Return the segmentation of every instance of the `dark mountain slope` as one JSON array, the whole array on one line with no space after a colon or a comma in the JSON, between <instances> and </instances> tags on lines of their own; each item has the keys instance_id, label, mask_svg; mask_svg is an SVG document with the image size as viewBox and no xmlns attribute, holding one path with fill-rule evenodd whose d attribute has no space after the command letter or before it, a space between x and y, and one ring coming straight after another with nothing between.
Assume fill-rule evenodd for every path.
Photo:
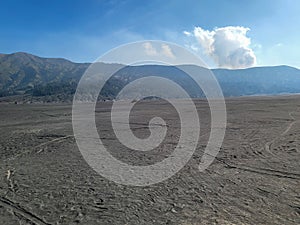
<instances>
[{"instance_id":1,"label":"dark mountain slope","mask_svg":"<svg viewBox=\"0 0 300 225\"><path fill-rule=\"evenodd\" d=\"M64 59L44 58L39 57L29 54L20 52L20 53L9 54L0 56L0 88L2 95L10 95L19 93L23 93L31 90L35 87L41 85L45 85L51 83L64 83L77 82L80 78L89 65L90 64L85 63L81 64L72 62Z\"/></svg>"},{"instance_id":2,"label":"dark mountain slope","mask_svg":"<svg viewBox=\"0 0 300 225\"><path fill-rule=\"evenodd\" d=\"M88 63L74 63L65 59L55 58L43 58L22 52L11 54L0 54L0 96L6 96L19 94L26 94L36 96L49 96L61 94L71 96L74 94L78 82L81 77L90 64ZM265 95L269 94L296 93L300 93L300 70L292 67L284 66L277 66L273 67L258 67L238 70L216 69L212 70L220 84L225 96ZM107 83L102 93L101 97L106 97L113 98L124 85L134 80L145 76L158 75L173 80L187 90L192 97L203 97L202 91L196 86L195 82L179 69L171 66L149 65L143 66L126 66L114 75ZM202 73L205 68L189 65L181 66L187 68L194 73ZM116 65L112 64L103 64L108 71Z\"/></svg>"}]
</instances>

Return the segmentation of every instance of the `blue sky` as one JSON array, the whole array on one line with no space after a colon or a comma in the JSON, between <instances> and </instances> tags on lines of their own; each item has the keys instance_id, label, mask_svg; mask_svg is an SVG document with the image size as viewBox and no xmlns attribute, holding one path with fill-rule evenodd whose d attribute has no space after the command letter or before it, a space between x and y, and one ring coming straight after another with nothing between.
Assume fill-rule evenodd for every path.
<instances>
[{"instance_id":1,"label":"blue sky","mask_svg":"<svg viewBox=\"0 0 300 225\"><path fill-rule=\"evenodd\" d=\"M174 42L181 45L199 45L196 39L185 36L183 31L193 32L196 26L208 31L229 26L239 26L251 29L247 33L247 37L251 39L249 47L255 54L257 65L280 65L285 64L300 68L300 59L299 55L300 49L300 1L294 0L256 0L246 1L234 0L220 1L214 0L204 1L200 0L168 1L151 0L147 1L135 0L118 0L56 1L27 0L25 1L8 0L0 2L0 53L9 53L22 51L46 57L62 57L77 62L91 62L110 49L129 42L148 39L154 39ZM212 68L218 65L208 56L203 57Z\"/></svg>"}]
</instances>

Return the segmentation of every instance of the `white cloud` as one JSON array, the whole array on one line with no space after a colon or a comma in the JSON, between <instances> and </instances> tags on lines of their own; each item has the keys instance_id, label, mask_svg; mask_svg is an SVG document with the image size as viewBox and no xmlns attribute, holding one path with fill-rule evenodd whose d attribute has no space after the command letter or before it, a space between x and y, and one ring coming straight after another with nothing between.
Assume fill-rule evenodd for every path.
<instances>
[{"instance_id":1,"label":"white cloud","mask_svg":"<svg viewBox=\"0 0 300 225\"><path fill-rule=\"evenodd\" d=\"M187 31L183 31L183 35L184 34L189 37L192 36L192 33Z\"/></svg>"},{"instance_id":2,"label":"white cloud","mask_svg":"<svg viewBox=\"0 0 300 225\"><path fill-rule=\"evenodd\" d=\"M162 44L161 47L162 50L161 51L162 54L170 58L175 58L175 57L169 45L165 44Z\"/></svg>"},{"instance_id":3,"label":"white cloud","mask_svg":"<svg viewBox=\"0 0 300 225\"><path fill-rule=\"evenodd\" d=\"M147 42L143 44L144 50L145 48L145 53L150 56L154 56L158 54L157 50L154 48L150 42Z\"/></svg>"},{"instance_id":4,"label":"white cloud","mask_svg":"<svg viewBox=\"0 0 300 225\"><path fill-rule=\"evenodd\" d=\"M156 49L150 42L147 42L143 44L144 49L146 54L150 56L165 56L169 58L176 58L172 51L172 50L169 45L165 44L161 44L160 49Z\"/></svg>"},{"instance_id":5,"label":"white cloud","mask_svg":"<svg viewBox=\"0 0 300 225\"><path fill-rule=\"evenodd\" d=\"M194 45L192 45L188 47L192 48L190 49L196 52L200 49L196 46Z\"/></svg>"},{"instance_id":6,"label":"white cloud","mask_svg":"<svg viewBox=\"0 0 300 225\"><path fill-rule=\"evenodd\" d=\"M216 28L210 31L209 30L205 30L200 27L195 27L192 35L197 41L204 51L204 53L213 58L215 62L219 67L228 68L243 68L250 67L256 64L256 57L253 50L250 47L251 41L249 37L247 37L247 32L251 29L247 28L238 26L226 26L228 27Z\"/></svg>"}]
</instances>

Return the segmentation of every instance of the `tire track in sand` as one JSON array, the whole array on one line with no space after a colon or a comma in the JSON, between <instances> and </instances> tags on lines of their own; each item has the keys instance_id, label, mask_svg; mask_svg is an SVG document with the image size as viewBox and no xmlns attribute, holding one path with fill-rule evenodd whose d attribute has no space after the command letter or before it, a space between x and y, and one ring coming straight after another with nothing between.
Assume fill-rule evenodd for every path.
<instances>
[{"instance_id":1,"label":"tire track in sand","mask_svg":"<svg viewBox=\"0 0 300 225\"><path fill-rule=\"evenodd\" d=\"M296 110L297 111L289 112L290 119L291 118L293 120L287 127L279 136L281 136L281 137L287 134L294 125L295 124L300 121L300 120L296 120L296 119L292 114L298 111ZM270 141L265 144L264 148L267 152L273 156L277 157L276 156L271 150L271 147L278 138L278 135L277 137Z\"/></svg>"},{"instance_id":2,"label":"tire track in sand","mask_svg":"<svg viewBox=\"0 0 300 225\"><path fill-rule=\"evenodd\" d=\"M20 215L26 219L34 224L43 225L51 225L39 217L35 215L29 211L28 211L17 204L6 198L2 197L0 197L0 205L11 210L15 213L19 214Z\"/></svg>"}]
</instances>

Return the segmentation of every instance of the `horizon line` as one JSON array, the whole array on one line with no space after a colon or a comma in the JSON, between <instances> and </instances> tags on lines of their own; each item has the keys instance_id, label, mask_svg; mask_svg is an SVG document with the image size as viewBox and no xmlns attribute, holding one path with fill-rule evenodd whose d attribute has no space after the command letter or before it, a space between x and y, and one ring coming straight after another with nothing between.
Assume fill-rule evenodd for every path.
<instances>
[{"instance_id":1,"label":"horizon line","mask_svg":"<svg viewBox=\"0 0 300 225\"><path fill-rule=\"evenodd\" d=\"M70 59L61 57L41 56L32 53L21 51L16 51L18 52L6 53L0 53L0 55L12 55L20 53L46 59L60 59L68 61L72 63L79 64L92 64L96 62L97 61L91 62L84 61L78 62L80 61L74 61ZM300 67L296 66L293 66L285 64L280 64L276 65L255 65L250 67L240 68L235 68L217 67L207 67L208 68L206 69L215 70L219 69L230 70L240 70L256 68L276 67L287 67L294 68L300 70ZM102 62L100 63L113 64L119 64L124 65L124 64L116 62ZM173 66L192 65L195 65L193 64L179 64L177 65L170 65ZM125 65L128 66L133 66L131 65ZM203 68L207 68L205 67L203 67ZM155 65L157 64L152 64Z\"/></svg>"}]
</instances>

